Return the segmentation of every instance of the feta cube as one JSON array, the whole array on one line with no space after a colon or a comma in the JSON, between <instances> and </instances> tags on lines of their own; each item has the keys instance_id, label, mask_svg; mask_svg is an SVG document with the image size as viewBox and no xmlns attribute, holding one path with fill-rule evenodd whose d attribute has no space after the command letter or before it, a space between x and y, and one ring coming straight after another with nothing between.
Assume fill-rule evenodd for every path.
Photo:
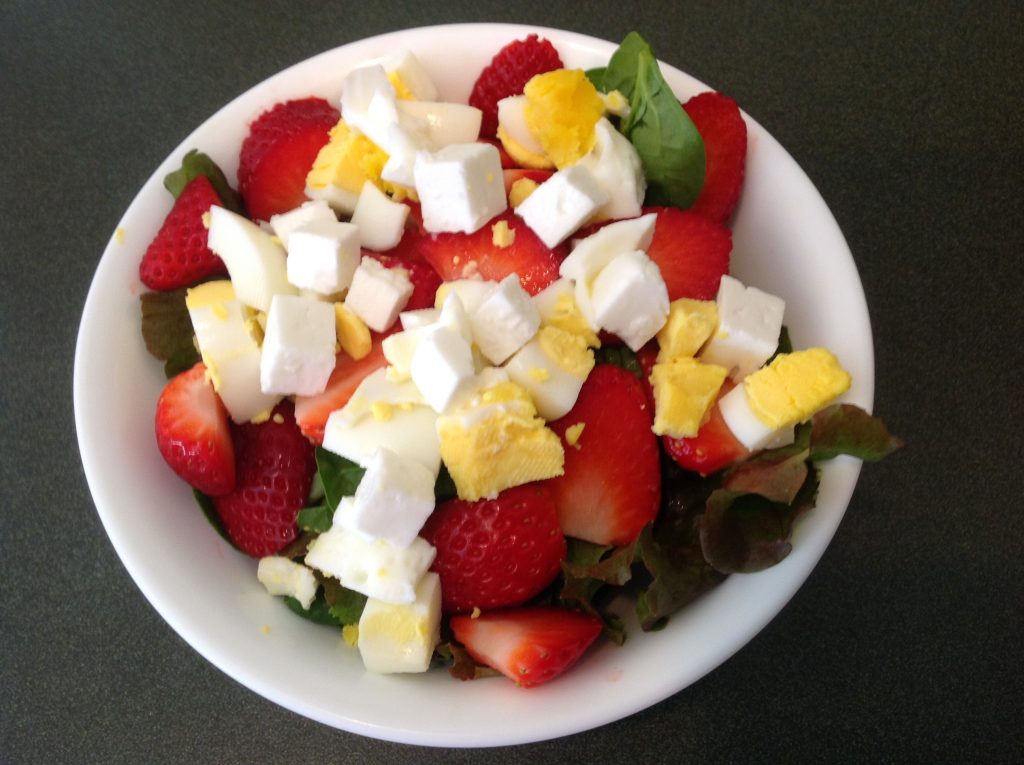
<instances>
[{"instance_id":1,"label":"feta cube","mask_svg":"<svg viewBox=\"0 0 1024 765\"><path fill-rule=\"evenodd\" d=\"M406 604L387 603L374 598L367 600L359 621L357 645L366 669L378 673L402 673L425 672L430 666L435 647L440 640L441 604L441 588L438 573L426 572L416 586L414 602Z\"/></svg>"},{"instance_id":2,"label":"feta cube","mask_svg":"<svg viewBox=\"0 0 1024 765\"><path fill-rule=\"evenodd\" d=\"M300 603L307 611L315 597L319 584L311 570L305 566L282 556L269 556L260 559L257 570L257 578L271 595L292 597Z\"/></svg>"},{"instance_id":3,"label":"feta cube","mask_svg":"<svg viewBox=\"0 0 1024 765\"><path fill-rule=\"evenodd\" d=\"M753 287L746 287L736 279L728 275L723 275L716 299L718 314L718 327L700 355L702 361L726 367L734 380L739 381L762 366L772 355L777 348L782 325L785 303L782 299Z\"/></svg>"},{"instance_id":4,"label":"feta cube","mask_svg":"<svg viewBox=\"0 0 1024 765\"><path fill-rule=\"evenodd\" d=\"M528 293L523 289L517 275L513 273L503 279L476 308L469 316L474 341L487 359L498 366L535 335L540 324L540 316Z\"/></svg>"},{"instance_id":5,"label":"feta cube","mask_svg":"<svg viewBox=\"0 0 1024 765\"><path fill-rule=\"evenodd\" d=\"M295 296L275 295L268 312L260 366L261 389L265 393L313 395L323 392L335 364L335 312L332 304Z\"/></svg>"},{"instance_id":6,"label":"feta cube","mask_svg":"<svg viewBox=\"0 0 1024 765\"><path fill-rule=\"evenodd\" d=\"M289 211L271 216L269 224L273 233L281 242L287 250L289 237L292 231L313 224L337 222L337 217L329 204L324 200L311 200Z\"/></svg>"},{"instance_id":7,"label":"feta cube","mask_svg":"<svg viewBox=\"0 0 1024 765\"><path fill-rule=\"evenodd\" d=\"M638 250L617 257L603 269L594 281L591 297L595 320L603 328L619 336L632 350L636 351L652 338L663 326L670 311L667 289L658 267L644 252Z\"/></svg>"},{"instance_id":8,"label":"feta cube","mask_svg":"<svg viewBox=\"0 0 1024 765\"><path fill-rule=\"evenodd\" d=\"M342 521L350 528L370 537L383 539L397 548L407 548L416 537L435 505L434 485L436 477L427 467L410 458L401 456L385 448L379 448L370 461L355 493L351 511Z\"/></svg>"},{"instance_id":9,"label":"feta cube","mask_svg":"<svg viewBox=\"0 0 1024 765\"><path fill-rule=\"evenodd\" d=\"M405 230L405 224L410 208L405 204L394 202L373 183L365 181L350 222L358 229L359 242L366 248L377 251L385 251L397 246Z\"/></svg>"},{"instance_id":10,"label":"feta cube","mask_svg":"<svg viewBox=\"0 0 1024 765\"><path fill-rule=\"evenodd\" d=\"M514 210L548 247L553 248L570 236L608 200L607 194L598 184L592 173L584 167L574 165L555 173L535 190Z\"/></svg>"},{"instance_id":11,"label":"feta cube","mask_svg":"<svg viewBox=\"0 0 1024 765\"><path fill-rule=\"evenodd\" d=\"M381 65L377 64L358 68L349 72L343 80L341 98L341 111L347 124L352 128L362 133L381 148L385 148L389 111L394 112L395 91Z\"/></svg>"},{"instance_id":12,"label":"feta cube","mask_svg":"<svg viewBox=\"0 0 1024 765\"><path fill-rule=\"evenodd\" d=\"M428 232L457 232L472 233L478 230L492 218L505 210L507 203L499 154L496 147L487 143L451 144L434 153L422 152L417 155L414 169L415 185L421 204L424 227Z\"/></svg>"},{"instance_id":13,"label":"feta cube","mask_svg":"<svg viewBox=\"0 0 1024 765\"><path fill-rule=\"evenodd\" d=\"M407 271L403 268L389 269L373 258L363 257L355 272L344 304L364 321L368 327L378 332L382 332L390 328L408 301L413 291L413 286Z\"/></svg>"},{"instance_id":14,"label":"feta cube","mask_svg":"<svg viewBox=\"0 0 1024 765\"><path fill-rule=\"evenodd\" d=\"M599 219L611 219L630 218L640 215L646 190L646 180L640 158L632 143L610 123L607 118L601 117L595 125L595 143L590 152L579 160L577 164L589 170L607 196L607 201L596 210L595 217Z\"/></svg>"},{"instance_id":15,"label":"feta cube","mask_svg":"<svg viewBox=\"0 0 1024 765\"><path fill-rule=\"evenodd\" d=\"M457 329L439 324L425 329L413 354L410 367L411 378L429 405L437 412L443 412L454 397L476 375L470 344Z\"/></svg>"},{"instance_id":16,"label":"feta cube","mask_svg":"<svg viewBox=\"0 0 1024 765\"><path fill-rule=\"evenodd\" d=\"M360 260L360 232L354 224L334 221L315 221L293 230L288 239L287 275L290 283L299 288L311 290L322 295L330 295L348 289Z\"/></svg>"}]
</instances>

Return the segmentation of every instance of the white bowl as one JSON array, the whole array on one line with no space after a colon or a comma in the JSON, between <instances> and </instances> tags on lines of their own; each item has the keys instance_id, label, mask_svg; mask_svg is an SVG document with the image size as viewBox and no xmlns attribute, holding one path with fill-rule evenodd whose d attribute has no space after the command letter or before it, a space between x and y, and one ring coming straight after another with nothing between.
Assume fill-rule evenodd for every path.
<instances>
[{"instance_id":1,"label":"white bowl","mask_svg":"<svg viewBox=\"0 0 1024 765\"><path fill-rule=\"evenodd\" d=\"M101 259L85 304L76 353L74 399L81 456L99 515L122 561L148 600L188 643L231 677L278 704L323 723L363 735L407 743L444 746L492 746L542 740L577 732L625 717L682 690L736 652L779 612L815 566L840 522L859 475L860 462L843 457L824 466L818 505L796 528L792 552L780 565L756 575L736 575L674 617L663 631L645 634L633 625L626 646L598 645L571 673L548 685L526 691L498 678L460 683L441 670L413 676L381 676L364 672L358 653L344 646L337 631L298 619L256 582L254 561L226 546L198 510L188 487L167 469L156 448L153 431L154 405L164 382L161 365L147 354L139 333L138 260L171 206L161 180L191 147L207 152L233 179L246 124L274 101L317 94L335 103L343 76L352 68L405 48L418 55L448 100L465 101L477 73L502 45L536 31L553 42L567 66L589 68L606 62L615 44L555 29L489 24L410 29L349 44L302 62L261 83L220 110L187 138L156 170L126 212ZM734 227L733 273L740 279L786 298L786 319L795 347L822 345L834 350L855 381L845 399L871 409L874 378L872 340L864 295L850 251L829 209L799 166L765 130L748 117L749 137L746 184ZM710 88L664 63L665 78L681 99Z\"/></svg>"}]
</instances>

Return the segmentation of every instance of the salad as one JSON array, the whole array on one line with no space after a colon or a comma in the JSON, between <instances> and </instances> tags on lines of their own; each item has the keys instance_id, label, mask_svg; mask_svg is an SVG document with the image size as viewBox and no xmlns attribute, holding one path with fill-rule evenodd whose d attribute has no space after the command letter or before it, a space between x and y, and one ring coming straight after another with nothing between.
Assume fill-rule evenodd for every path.
<instances>
[{"instance_id":1,"label":"salad","mask_svg":"<svg viewBox=\"0 0 1024 765\"><path fill-rule=\"evenodd\" d=\"M784 301L729 276L730 218L742 191L747 131L735 102L717 93L701 94L679 107L643 38L631 33L602 70L567 71L551 44L533 35L505 46L479 76L468 104L443 103L412 51L348 73L339 106L313 97L282 102L254 120L240 151L237 192L211 160L196 150L166 181L175 205L140 263L144 338L169 375L156 412L156 442L166 461L194 490L209 518L239 550L259 559L258 579L300 616L336 626L374 672L418 672L443 663L460 679L498 671L525 687L548 681L570 668L600 635L621 643L624 627L604 606L618 592L633 595L642 629L653 629L730 573L763 569L786 556L795 519L814 505L817 461L843 453L876 460L900 445L876 419L851 406L831 403L850 385L840 361L825 349L790 349L783 323Z\"/></svg>"}]
</instances>

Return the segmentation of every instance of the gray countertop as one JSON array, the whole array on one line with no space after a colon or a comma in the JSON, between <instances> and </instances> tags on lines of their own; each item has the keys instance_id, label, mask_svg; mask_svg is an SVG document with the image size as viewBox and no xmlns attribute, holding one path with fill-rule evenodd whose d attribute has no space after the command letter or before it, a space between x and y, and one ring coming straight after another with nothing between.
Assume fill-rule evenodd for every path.
<instances>
[{"instance_id":1,"label":"gray countertop","mask_svg":"<svg viewBox=\"0 0 1024 765\"><path fill-rule=\"evenodd\" d=\"M241 4L191 0L127 3L7 1L0 6L0 254L3 431L0 440L4 593L0 610L0 762L503 762L1018 761L1024 754L1022 644L1024 637L1021 345L1024 170L1024 5L1017 3L884 3L865 0L807 6L751 2L647 3L626 15L621 4L519 3L323 3L299 1ZM902 453L864 470L846 517L818 567L783 612L736 655L694 685L645 711L605 727L555 741L483 751L440 751L364 739L299 717L237 684L188 647L141 596L107 540L88 491L77 448L71 394L75 335L90 280L106 241L138 189L173 148L219 106L276 71L328 48L391 29L459 21L511 21L566 28L614 41L637 28L664 59L732 96L791 152L822 193L848 239L863 281L876 338L876 410L909 445Z\"/></svg>"}]
</instances>

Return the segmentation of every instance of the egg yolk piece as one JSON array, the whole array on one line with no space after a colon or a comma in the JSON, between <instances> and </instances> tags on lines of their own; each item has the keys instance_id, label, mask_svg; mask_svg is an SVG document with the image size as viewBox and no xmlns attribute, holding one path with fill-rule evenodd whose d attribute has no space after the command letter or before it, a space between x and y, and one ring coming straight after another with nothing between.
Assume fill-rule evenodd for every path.
<instances>
[{"instance_id":1,"label":"egg yolk piece","mask_svg":"<svg viewBox=\"0 0 1024 765\"><path fill-rule=\"evenodd\" d=\"M803 421L850 388L851 378L831 352L823 348L811 348L777 356L769 365L747 376L743 382L749 406L757 418L771 428L784 428Z\"/></svg>"},{"instance_id":2,"label":"egg yolk piece","mask_svg":"<svg viewBox=\"0 0 1024 765\"><path fill-rule=\"evenodd\" d=\"M560 169L573 165L593 148L596 138L594 127L604 112L604 103L593 85L582 70L560 69L534 76L525 86L524 91L527 100L524 115L528 127L543 148L548 158Z\"/></svg>"}]
</instances>

